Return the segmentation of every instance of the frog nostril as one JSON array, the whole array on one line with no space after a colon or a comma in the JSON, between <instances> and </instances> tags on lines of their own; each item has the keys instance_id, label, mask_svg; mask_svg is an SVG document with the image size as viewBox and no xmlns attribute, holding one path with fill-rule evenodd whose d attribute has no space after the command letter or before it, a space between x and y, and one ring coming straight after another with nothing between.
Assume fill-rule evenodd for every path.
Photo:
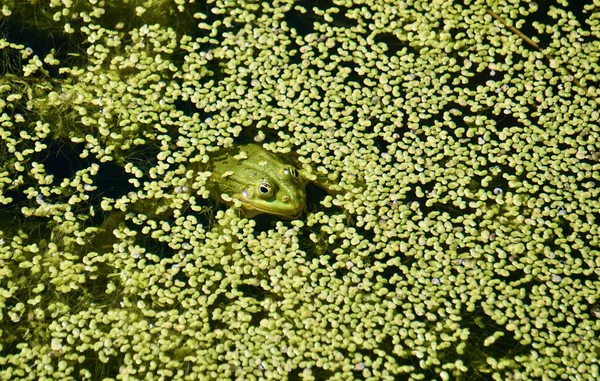
<instances>
[{"instance_id":1,"label":"frog nostril","mask_svg":"<svg viewBox=\"0 0 600 381\"><path fill-rule=\"evenodd\" d=\"M282 200L284 203L288 203L289 202L289 198L288 196L284 196L282 199Z\"/></svg>"}]
</instances>

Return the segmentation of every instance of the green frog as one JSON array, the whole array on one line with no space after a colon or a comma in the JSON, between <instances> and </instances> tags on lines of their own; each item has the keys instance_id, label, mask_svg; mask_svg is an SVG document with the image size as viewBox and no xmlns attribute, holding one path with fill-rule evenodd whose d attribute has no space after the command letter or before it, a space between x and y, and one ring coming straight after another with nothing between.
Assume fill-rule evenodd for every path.
<instances>
[{"instance_id":1,"label":"green frog","mask_svg":"<svg viewBox=\"0 0 600 381\"><path fill-rule=\"evenodd\" d=\"M274 154L259 145L251 144L245 144L222 150L213 156L208 164L208 170L212 173L207 184L213 197L231 206L238 207L244 212L244 216L250 218L263 213L271 214L286 219L293 219L298 217L304 210L306 203L306 185L309 180L303 176L302 171L287 163Z\"/></svg>"},{"instance_id":2,"label":"green frog","mask_svg":"<svg viewBox=\"0 0 600 381\"><path fill-rule=\"evenodd\" d=\"M301 170L283 160L273 153L255 144L246 144L220 150L211 155L207 163L202 165L202 171L210 171L205 187L214 198L242 211L245 217L250 218L263 213L274 215L286 219L295 219L304 211L306 204L306 184L311 182L332 194L340 193L342 189L335 178L317 175L307 166ZM138 199L132 196L135 200L128 205L128 211L113 210L99 228L99 232L93 239L90 246L97 250L112 251L112 245L119 240L112 232L125 220L127 212L146 215L150 219L168 219L172 217L172 211L165 202L165 198L148 198ZM188 192L190 187L186 186L178 190Z\"/></svg>"}]
</instances>

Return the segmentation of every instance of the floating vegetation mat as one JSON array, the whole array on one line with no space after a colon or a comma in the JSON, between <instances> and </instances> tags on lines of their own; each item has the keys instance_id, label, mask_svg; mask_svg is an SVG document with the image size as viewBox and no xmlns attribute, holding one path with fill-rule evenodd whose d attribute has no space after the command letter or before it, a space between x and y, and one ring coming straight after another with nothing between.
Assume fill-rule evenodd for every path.
<instances>
[{"instance_id":1,"label":"floating vegetation mat","mask_svg":"<svg viewBox=\"0 0 600 381\"><path fill-rule=\"evenodd\" d=\"M5 0L1 3L0 44L0 380L93 379L469 380L598 379L600 350L600 99L600 7L599 2L478 0L353 1L151 0ZM308 184L305 212L288 221L268 214L247 218L240 210L217 203L211 193L209 163L216 153L248 142L256 144L327 181L329 188Z\"/></svg>"}]
</instances>

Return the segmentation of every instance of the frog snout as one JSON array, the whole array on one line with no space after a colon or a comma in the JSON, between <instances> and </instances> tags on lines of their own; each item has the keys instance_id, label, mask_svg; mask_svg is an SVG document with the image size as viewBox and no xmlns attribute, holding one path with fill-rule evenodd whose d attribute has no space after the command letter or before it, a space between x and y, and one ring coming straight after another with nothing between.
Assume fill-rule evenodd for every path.
<instances>
[{"instance_id":1,"label":"frog snout","mask_svg":"<svg viewBox=\"0 0 600 381\"><path fill-rule=\"evenodd\" d=\"M291 203L297 203L302 201L304 197L303 196L301 192L296 191L296 192L286 194L281 197L281 202L286 204Z\"/></svg>"}]
</instances>

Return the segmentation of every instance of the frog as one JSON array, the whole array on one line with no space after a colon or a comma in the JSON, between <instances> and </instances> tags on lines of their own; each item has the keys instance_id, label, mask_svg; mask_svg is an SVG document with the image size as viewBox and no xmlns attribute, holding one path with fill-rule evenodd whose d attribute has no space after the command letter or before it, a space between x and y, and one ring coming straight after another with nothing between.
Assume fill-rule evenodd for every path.
<instances>
[{"instance_id":1,"label":"frog","mask_svg":"<svg viewBox=\"0 0 600 381\"><path fill-rule=\"evenodd\" d=\"M314 173L309 165L305 164L301 169L258 144L249 143L220 149L211 153L208 160L201 166L193 167L192 171L202 175L205 180L205 188L214 199L229 206L232 210L225 213L231 217L240 211L243 217L252 218L261 214L267 214L290 220L299 218L306 208L306 188L308 183L312 183L321 188L331 195L338 194L345 190L337 183L336 176ZM165 198L136 198L135 194L130 197L136 201L129 203L128 211L116 209L109 213L91 242L91 246L98 250L112 250L113 244L119 240L112 232L125 221L127 213L142 214L148 219L170 219L173 215L173 210L166 205ZM194 185L190 184L183 187L176 188L173 193L190 192Z\"/></svg>"},{"instance_id":2,"label":"frog","mask_svg":"<svg viewBox=\"0 0 600 381\"><path fill-rule=\"evenodd\" d=\"M211 173L206 186L210 191L213 198L229 206L238 207L244 217L251 218L261 214L268 214L284 219L296 219L302 214L306 205L306 188L310 176L300 169L259 145L250 143L234 146L230 148L221 150L212 156L207 168Z\"/></svg>"}]
</instances>

